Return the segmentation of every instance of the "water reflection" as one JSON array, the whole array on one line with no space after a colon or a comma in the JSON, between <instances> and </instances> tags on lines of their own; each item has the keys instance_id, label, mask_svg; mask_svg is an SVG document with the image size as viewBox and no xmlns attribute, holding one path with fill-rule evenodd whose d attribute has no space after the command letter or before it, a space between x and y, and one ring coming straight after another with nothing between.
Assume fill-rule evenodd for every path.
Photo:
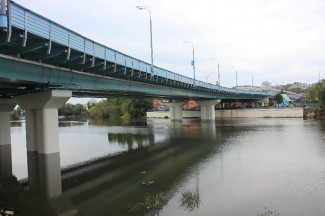
<instances>
[{"instance_id":1,"label":"water reflection","mask_svg":"<svg viewBox=\"0 0 325 216\"><path fill-rule=\"evenodd\" d=\"M130 213L130 206L141 206L147 208L151 199L158 199L163 200L162 193L166 196L167 200L176 192L173 187L181 179L186 175L188 168L194 165L214 152L218 145L216 137L222 135L222 131L217 131L215 124L195 122L184 123L178 123L172 122L170 127L166 128L165 133L170 134L169 139L158 145L154 145L154 136L151 134L147 135L126 133L124 134L118 134L108 133L109 141L117 142L121 145L128 145L131 150L133 145L143 146L129 152L125 152L112 157L102 158L74 169L70 170L68 176L63 175L63 188L66 194L78 208L79 212L85 215L107 215L108 212L112 215L135 215L134 211ZM150 207L151 210L157 213L159 212L156 208ZM195 196L196 207L198 207L197 197ZM199 193L198 187L195 191L198 197ZM146 141L149 145L143 145ZM144 211L139 215L144 215ZM196 142L200 139L200 143Z\"/></svg>"},{"instance_id":2,"label":"water reflection","mask_svg":"<svg viewBox=\"0 0 325 216\"><path fill-rule=\"evenodd\" d=\"M325 163L324 138L325 122L290 120L255 119L253 120L221 120L216 122L202 122L198 120L185 120L181 122L171 122L163 120L150 120L146 123L120 123L116 125L108 121L101 121L99 126L92 122L64 122L60 131L65 134L64 139L71 146L72 138L79 141L72 148L67 150L64 144L61 154L67 154L72 158L76 155L91 154L82 150L82 141L88 136L87 144L93 149L104 152L113 147L119 146L118 151L111 155L99 154L97 158L63 170L62 177L62 185L64 201L57 207L64 209L63 203L72 203L81 215L112 215L116 216L153 215L175 215L179 216L198 215L255 215L258 211L271 204L271 209L279 211L282 215L301 215L302 209L298 204L303 203L313 215L321 215L325 213L323 206L325 199L324 168ZM44 182L45 177L52 176L51 170L58 169L58 159L47 159L47 169L37 166L36 175L30 174L30 186L35 180ZM29 156L28 160L42 160L39 155ZM39 183L35 194L45 194L39 188ZM106 144L98 145L99 140L104 140ZM20 215L29 215L27 210ZM33 200L34 196L28 196L28 200Z\"/></svg>"},{"instance_id":3,"label":"water reflection","mask_svg":"<svg viewBox=\"0 0 325 216\"><path fill-rule=\"evenodd\" d=\"M87 122L73 121L59 121L59 127L68 127L79 126L87 124Z\"/></svg>"},{"instance_id":4,"label":"water reflection","mask_svg":"<svg viewBox=\"0 0 325 216\"><path fill-rule=\"evenodd\" d=\"M113 118L109 119L93 119L89 120L89 125L106 126L147 126L147 122L146 119L124 119L116 118Z\"/></svg>"},{"instance_id":5,"label":"water reflection","mask_svg":"<svg viewBox=\"0 0 325 216\"><path fill-rule=\"evenodd\" d=\"M142 134L137 134L125 133L127 134L119 133L108 133L108 139L110 143L117 142L121 147L127 146L129 151L135 149L142 148L145 146L151 146L155 144L155 139L154 134L150 134L146 135Z\"/></svg>"}]
</instances>

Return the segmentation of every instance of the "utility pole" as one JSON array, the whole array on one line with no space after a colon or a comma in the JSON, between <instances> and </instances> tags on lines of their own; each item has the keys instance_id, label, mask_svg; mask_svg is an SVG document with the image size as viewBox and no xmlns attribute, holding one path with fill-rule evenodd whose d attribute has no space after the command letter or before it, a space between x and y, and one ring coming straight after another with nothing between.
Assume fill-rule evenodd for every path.
<instances>
[{"instance_id":1,"label":"utility pole","mask_svg":"<svg viewBox=\"0 0 325 216\"><path fill-rule=\"evenodd\" d=\"M191 63L193 67L193 77L194 81L193 84L195 85L196 80L195 75L195 60L194 47L193 43L190 41L183 41L184 43L189 44L192 46L193 58L192 62Z\"/></svg>"},{"instance_id":2,"label":"utility pole","mask_svg":"<svg viewBox=\"0 0 325 216\"><path fill-rule=\"evenodd\" d=\"M147 10L149 14L150 22L150 37L151 53L151 76L154 76L154 72L153 59L153 46L152 31L152 26L151 11L149 7L145 6L136 6L136 8L138 8L140 10Z\"/></svg>"},{"instance_id":3,"label":"utility pole","mask_svg":"<svg viewBox=\"0 0 325 216\"><path fill-rule=\"evenodd\" d=\"M219 62L218 58L211 58L212 60L216 60L218 63L218 86L220 86L220 75L219 66Z\"/></svg>"}]
</instances>

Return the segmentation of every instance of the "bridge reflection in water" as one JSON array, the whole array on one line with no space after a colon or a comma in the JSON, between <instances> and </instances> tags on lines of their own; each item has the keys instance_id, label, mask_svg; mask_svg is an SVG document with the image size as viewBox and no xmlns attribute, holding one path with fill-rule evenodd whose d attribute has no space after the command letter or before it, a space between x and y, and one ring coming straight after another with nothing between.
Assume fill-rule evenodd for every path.
<instances>
[{"instance_id":1,"label":"bridge reflection in water","mask_svg":"<svg viewBox=\"0 0 325 216\"><path fill-rule=\"evenodd\" d=\"M217 131L214 123L210 122L197 122L188 124L180 122L173 122L169 128L167 129L170 135L169 140L161 143L154 143L154 135L132 134L131 133L119 134L110 133L108 136L110 141L117 141L121 145L127 145L129 151L113 156L101 158L79 167L74 168L63 174L62 181L64 194L69 197L82 215L134 215L129 212L129 207L142 200L150 194L154 194L158 192L164 192L169 198L174 192L174 186L180 182L186 175L188 168L199 162L210 154L218 149L219 143L222 138L222 131ZM150 186L146 183L151 182Z\"/></svg>"},{"instance_id":2,"label":"bridge reflection in water","mask_svg":"<svg viewBox=\"0 0 325 216\"><path fill-rule=\"evenodd\" d=\"M194 120L181 122L168 122L163 134L168 137L159 143L155 141L156 133L151 132L146 134L118 133L109 133L108 138L110 143L116 142L129 150L117 154L95 159L74 167L69 168L62 171L62 179L56 174L61 160L55 155L47 156L36 154L28 154L28 169L29 179L28 186L25 185L25 192L19 194L15 204L15 209L23 215L40 215L46 212L55 215L77 215L135 215L129 212L129 207L142 200L148 195L162 192L166 194L167 199L172 196L177 185L185 178L188 171L199 162L218 150L226 133L222 126L217 129L215 123L210 121L204 122ZM61 186L61 179L62 183L63 194L54 199L41 200L37 194L45 194L49 197L59 191ZM41 167L36 164L46 164ZM53 211L53 205L58 209ZM151 181L150 185L146 184ZM33 210L30 210L31 205Z\"/></svg>"}]
</instances>

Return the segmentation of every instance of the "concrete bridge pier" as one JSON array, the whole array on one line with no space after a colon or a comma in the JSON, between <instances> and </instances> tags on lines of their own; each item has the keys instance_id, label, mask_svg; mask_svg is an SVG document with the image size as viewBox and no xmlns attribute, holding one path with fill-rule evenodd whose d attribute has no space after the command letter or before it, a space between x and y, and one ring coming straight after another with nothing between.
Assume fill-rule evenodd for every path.
<instances>
[{"instance_id":1,"label":"concrete bridge pier","mask_svg":"<svg viewBox=\"0 0 325 216\"><path fill-rule=\"evenodd\" d=\"M262 107L268 106L269 104L269 98L267 97L264 98L259 101L261 103Z\"/></svg>"},{"instance_id":2,"label":"concrete bridge pier","mask_svg":"<svg viewBox=\"0 0 325 216\"><path fill-rule=\"evenodd\" d=\"M12 99L0 99L0 194L4 194L4 195L19 191L21 187L20 186L17 180L13 175L12 170L12 164L11 143L10 120L10 112L16 107L16 102Z\"/></svg>"},{"instance_id":3,"label":"concrete bridge pier","mask_svg":"<svg viewBox=\"0 0 325 216\"><path fill-rule=\"evenodd\" d=\"M183 118L183 106L187 103L185 102L170 102L165 104L170 107L170 119L173 121L181 121Z\"/></svg>"},{"instance_id":4,"label":"concrete bridge pier","mask_svg":"<svg viewBox=\"0 0 325 216\"><path fill-rule=\"evenodd\" d=\"M60 155L59 139L58 116L58 108L65 104L68 99L72 96L72 92L64 90L52 90L26 95L18 96L17 101L20 107L26 110L26 130L27 152L28 176L29 192L21 195L22 203L33 209L39 209L45 215L77 215L76 210L68 199L62 196L61 176Z\"/></svg>"},{"instance_id":5,"label":"concrete bridge pier","mask_svg":"<svg viewBox=\"0 0 325 216\"><path fill-rule=\"evenodd\" d=\"M215 104L216 104L220 102L220 100L203 100L199 101L195 101L200 105L201 109L201 120L215 120Z\"/></svg>"}]
</instances>

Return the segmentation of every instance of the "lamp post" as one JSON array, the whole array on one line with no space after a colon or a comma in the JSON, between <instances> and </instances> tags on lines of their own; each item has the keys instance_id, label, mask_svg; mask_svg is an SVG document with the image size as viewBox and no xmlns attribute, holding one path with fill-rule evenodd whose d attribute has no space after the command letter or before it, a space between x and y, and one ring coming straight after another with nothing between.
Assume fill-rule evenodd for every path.
<instances>
[{"instance_id":1,"label":"lamp post","mask_svg":"<svg viewBox=\"0 0 325 216\"><path fill-rule=\"evenodd\" d=\"M216 58L211 58L212 60L216 60L218 63L218 86L220 86L220 78L219 65L219 60Z\"/></svg>"},{"instance_id":2,"label":"lamp post","mask_svg":"<svg viewBox=\"0 0 325 216\"><path fill-rule=\"evenodd\" d=\"M192 46L193 54L193 59L191 65L192 63L193 69L193 76L194 82L193 82L195 86L196 79L195 76L195 59L194 50L194 46L192 42L190 41L183 41L184 43L189 44Z\"/></svg>"},{"instance_id":3,"label":"lamp post","mask_svg":"<svg viewBox=\"0 0 325 216\"><path fill-rule=\"evenodd\" d=\"M237 80L237 68L234 66L230 66L236 70L236 89L238 85Z\"/></svg>"},{"instance_id":4,"label":"lamp post","mask_svg":"<svg viewBox=\"0 0 325 216\"><path fill-rule=\"evenodd\" d=\"M138 8L140 10L147 10L149 14L150 22L150 36L151 52L151 76L155 75L154 74L153 67L153 47L152 32L152 25L151 12L149 7L145 6L136 6L136 8Z\"/></svg>"}]
</instances>

